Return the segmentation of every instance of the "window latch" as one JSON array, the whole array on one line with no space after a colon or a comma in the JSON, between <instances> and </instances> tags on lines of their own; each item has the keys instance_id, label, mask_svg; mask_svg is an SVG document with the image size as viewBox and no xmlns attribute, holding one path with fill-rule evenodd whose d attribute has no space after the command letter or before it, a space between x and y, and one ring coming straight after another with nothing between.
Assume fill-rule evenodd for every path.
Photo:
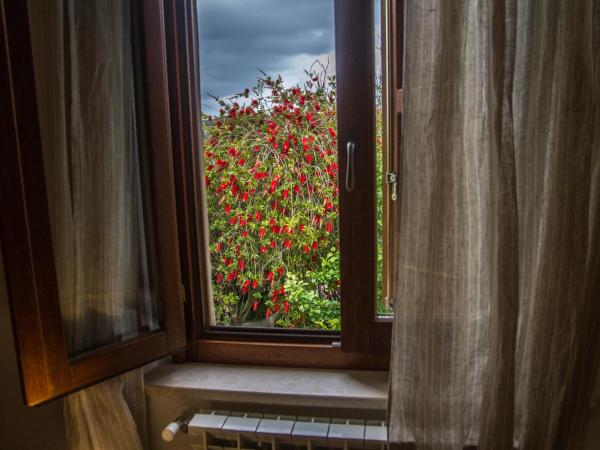
<instances>
[{"instance_id":1,"label":"window latch","mask_svg":"<svg viewBox=\"0 0 600 450\"><path fill-rule=\"evenodd\" d=\"M391 199L392 201L396 201L398 196L397 191L397 185L398 177L396 173L392 172L386 172L386 183L390 186L391 192Z\"/></svg>"}]
</instances>

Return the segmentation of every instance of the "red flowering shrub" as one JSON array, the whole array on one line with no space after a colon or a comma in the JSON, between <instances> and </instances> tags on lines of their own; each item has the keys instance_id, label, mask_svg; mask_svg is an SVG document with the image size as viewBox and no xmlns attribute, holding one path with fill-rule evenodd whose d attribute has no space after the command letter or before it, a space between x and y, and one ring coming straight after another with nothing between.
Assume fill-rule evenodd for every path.
<instances>
[{"instance_id":1,"label":"red flowering shrub","mask_svg":"<svg viewBox=\"0 0 600 450\"><path fill-rule=\"evenodd\" d=\"M307 80L302 87L285 88L281 77L274 79L266 75L258 80L256 86L225 100L217 99L221 107L219 116L204 116L204 151L214 300L217 324L234 325L270 318L281 326L310 327L325 327L300 310L292 311L297 304L286 290L286 281L289 273L295 283L307 274L318 274L324 257L338 252L338 175L336 129L335 77L327 75L325 70L307 71ZM329 267L326 281L309 284L319 303L326 302L329 316L339 315L339 267L334 271Z\"/></svg>"}]
</instances>

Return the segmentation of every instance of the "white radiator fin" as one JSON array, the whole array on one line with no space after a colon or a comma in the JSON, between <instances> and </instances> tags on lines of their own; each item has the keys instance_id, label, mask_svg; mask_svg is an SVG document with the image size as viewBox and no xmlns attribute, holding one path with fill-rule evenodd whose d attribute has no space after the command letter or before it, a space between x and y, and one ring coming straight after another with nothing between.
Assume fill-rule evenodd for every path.
<instances>
[{"instance_id":1,"label":"white radiator fin","mask_svg":"<svg viewBox=\"0 0 600 450\"><path fill-rule=\"evenodd\" d=\"M385 449L387 444L387 431L384 421L371 421L315 417L278 416L274 415L217 411L208 411L195 414L187 426L187 430L190 435L200 438L192 447L196 450L248 450L252 449L271 450L332 448L355 449Z\"/></svg>"}]
</instances>

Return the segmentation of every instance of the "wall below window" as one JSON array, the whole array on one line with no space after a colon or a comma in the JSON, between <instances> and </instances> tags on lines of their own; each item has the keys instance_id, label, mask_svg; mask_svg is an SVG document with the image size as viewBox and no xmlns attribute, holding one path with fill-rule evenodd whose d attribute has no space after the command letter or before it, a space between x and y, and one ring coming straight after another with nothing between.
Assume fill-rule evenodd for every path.
<instances>
[{"instance_id":1,"label":"wall below window","mask_svg":"<svg viewBox=\"0 0 600 450\"><path fill-rule=\"evenodd\" d=\"M172 443L161 441L160 431L181 413L186 405L193 410L212 410L289 416L384 420L387 401L388 372L302 369L241 366L200 363L164 364L148 372L145 377L150 427L151 450L189 450L192 442L199 443L200 437L193 437L180 433Z\"/></svg>"},{"instance_id":2,"label":"wall below window","mask_svg":"<svg viewBox=\"0 0 600 450\"><path fill-rule=\"evenodd\" d=\"M28 407L24 404L21 392L21 387L8 301L2 256L0 251L0 400L0 449L7 450L66 450L66 439L64 427L63 402L59 400L37 407Z\"/></svg>"}]
</instances>

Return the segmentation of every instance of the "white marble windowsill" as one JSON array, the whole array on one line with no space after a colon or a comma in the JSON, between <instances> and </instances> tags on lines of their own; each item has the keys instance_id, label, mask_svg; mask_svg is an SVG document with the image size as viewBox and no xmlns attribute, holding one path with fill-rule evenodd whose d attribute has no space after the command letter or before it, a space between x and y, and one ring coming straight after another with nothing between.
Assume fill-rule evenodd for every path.
<instances>
[{"instance_id":1,"label":"white marble windowsill","mask_svg":"<svg viewBox=\"0 0 600 450\"><path fill-rule=\"evenodd\" d=\"M365 410L385 410L387 402L388 382L388 373L381 371L359 371L283 368L194 363L185 364L163 364L150 371L145 377L147 395L154 396L183 395L187 393L213 401L271 404L317 407L348 408L359 408Z\"/></svg>"}]
</instances>

